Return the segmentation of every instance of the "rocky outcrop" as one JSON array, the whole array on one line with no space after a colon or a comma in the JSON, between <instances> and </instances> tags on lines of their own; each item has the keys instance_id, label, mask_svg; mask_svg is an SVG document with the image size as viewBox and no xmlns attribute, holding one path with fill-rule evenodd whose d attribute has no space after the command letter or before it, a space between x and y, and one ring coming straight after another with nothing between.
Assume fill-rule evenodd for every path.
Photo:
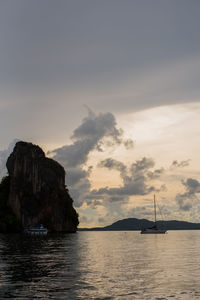
<instances>
[{"instance_id":1,"label":"rocky outcrop","mask_svg":"<svg viewBox=\"0 0 200 300\"><path fill-rule=\"evenodd\" d=\"M72 205L72 200L65 186L65 170L61 165L52 159L45 157L44 153L40 147L26 142L18 142L7 161L7 167L10 179L10 187L8 203L14 213L20 221L23 227L36 225L41 223L53 232L75 232L78 224L78 216Z\"/></svg>"}]
</instances>

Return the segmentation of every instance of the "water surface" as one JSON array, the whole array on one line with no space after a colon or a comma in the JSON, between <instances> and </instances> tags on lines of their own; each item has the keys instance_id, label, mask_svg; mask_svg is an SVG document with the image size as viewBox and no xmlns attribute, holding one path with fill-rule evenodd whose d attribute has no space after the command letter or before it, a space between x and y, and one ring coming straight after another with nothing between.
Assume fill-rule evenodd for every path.
<instances>
[{"instance_id":1,"label":"water surface","mask_svg":"<svg viewBox=\"0 0 200 300\"><path fill-rule=\"evenodd\" d=\"M74 299L146 299L150 300L179 299L200 299L200 231L170 231L165 235L142 235L138 232L131 231L127 232L80 232L76 234L56 235L50 235L45 238L32 238L19 235L0 235L0 299Z\"/></svg>"}]
</instances>

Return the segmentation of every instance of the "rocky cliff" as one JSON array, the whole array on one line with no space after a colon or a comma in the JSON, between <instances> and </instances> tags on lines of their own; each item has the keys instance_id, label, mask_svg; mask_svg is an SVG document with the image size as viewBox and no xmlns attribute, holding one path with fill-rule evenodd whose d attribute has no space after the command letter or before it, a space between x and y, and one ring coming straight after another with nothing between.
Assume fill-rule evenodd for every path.
<instances>
[{"instance_id":1,"label":"rocky cliff","mask_svg":"<svg viewBox=\"0 0 200 300\"><path fill-rule=\"evenodd\" d=\"M72 200L65 186L65 170L61 165L52 159L45 157L44 153L40 147L26 142L18 142L8 159L6 165L8 170L10 181L9 179L10 184L8 201L8 205L20 221L23 227L36 225L41 223L53 232L75 232L78 224L78 216L72 204Z\"/></svg>"}]
</instances>

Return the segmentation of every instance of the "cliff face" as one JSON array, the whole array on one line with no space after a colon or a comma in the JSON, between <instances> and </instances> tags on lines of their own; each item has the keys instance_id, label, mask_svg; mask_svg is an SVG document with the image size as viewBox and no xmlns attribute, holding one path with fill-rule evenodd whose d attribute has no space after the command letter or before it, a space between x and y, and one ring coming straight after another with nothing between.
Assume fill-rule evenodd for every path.
<instances>
[{"instance_id":1,"label":"cliff face","mask_svg":"<svg viewBox=\"0 0 200 300\"><path fill-rule=\"evenodd\" d=\"M65 186L65 172L63 167L58 163L50 158L46 158L44 153L40 147L27 142L18 142L7 161L7 167L10 179L10 188L8 204L12 209L14 213L20 220L23 226L33 226L41 223L47 227L51 232L75 232L78 224L78 216L72 205L72 200Z\"/></svg>"}]
</instances>

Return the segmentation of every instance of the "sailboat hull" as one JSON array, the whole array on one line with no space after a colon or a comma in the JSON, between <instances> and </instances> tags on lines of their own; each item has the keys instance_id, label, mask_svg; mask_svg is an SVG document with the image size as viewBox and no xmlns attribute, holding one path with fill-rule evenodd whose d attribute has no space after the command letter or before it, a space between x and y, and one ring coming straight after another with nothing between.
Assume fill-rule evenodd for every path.
<instances>
[{"instance_id":1,"label":"sailboat hull","mask_svg":"<svg viewBox=\"0 0 200 300\"><path fill-rule=\"evenodd\" d=\"M167 230L161 229L153 229L150 228L148 229L141 230L141 234L164 234L168 231Z\"/></svg>"},{"instance_id":2,"label":"sailboat hull","mask_svg":"<svg viewBox=\"0 0 200 300\"><path fill-rule=\"evenodd\" d=\"M154 209L155 219L154 226L149 228L146 228L141 230L141 234L165 234L167 230L163 229L157 227L156 218L156 205L155 194L154 197Z\"/></svg>"}]
</instances>

